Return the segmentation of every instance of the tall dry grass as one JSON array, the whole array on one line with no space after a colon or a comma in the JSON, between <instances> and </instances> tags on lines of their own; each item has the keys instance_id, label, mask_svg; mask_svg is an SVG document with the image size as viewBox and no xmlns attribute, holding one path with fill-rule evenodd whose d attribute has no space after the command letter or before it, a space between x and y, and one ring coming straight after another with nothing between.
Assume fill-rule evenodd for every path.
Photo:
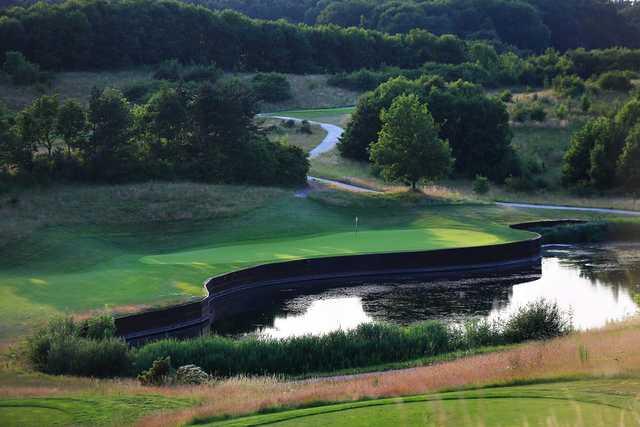
<instances>
[{"instance_id":1,"label":"tall dry grass","mask_svg":"<svg viewBox=\"0 0 640 427\"><path fill-rule=\"evenodd\" d=\"M581 333L550 341L530 343L511 350L472 357L435 365L396 371L293 382L281 381L275 378L238 378L229 380L212 387L201 387L189 389L190 394L205 396L202 405L181 412L157 414L141 419L138 425L148 427L181 425L193 419L224 415L240 415L276 407L292 407L320 402L350 401L368 398L411 395L455 388L578 375L607 376L640 373L640 321L635 320L630 323L616 325L600 330Z\"/></svg>"}]
</instances>

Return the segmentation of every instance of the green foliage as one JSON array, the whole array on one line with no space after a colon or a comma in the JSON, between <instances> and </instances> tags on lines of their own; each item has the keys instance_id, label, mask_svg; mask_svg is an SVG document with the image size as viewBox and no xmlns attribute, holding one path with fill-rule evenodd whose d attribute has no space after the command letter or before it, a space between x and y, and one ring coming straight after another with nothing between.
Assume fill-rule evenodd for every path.
<instances>
[{"instance_id":1,"label":"green foliage","mask_svg":"<svg viewBox=\"0 0 640 427\"><path fill-rule=\"evenodd\" d=\"M488 178L487 178L483 176L477 175L473 182L472 187L474 193L479 195L483 195L488 193L490 189L490 184Z\"/></svg>"},{"instance_id":2,"label":"green foliage","mask_svg":"<svg viewBox=\"0 0 640 427\"><path fill-rule=\"evenodd\" d=\"M74 149L81 148L86 137L87 125L86 113L81 105L76 100L66 100L60 107L56 121L56 134L66 143L68 155Z\"/></svg>"},{"instance_id":3,"label":"green foliage","mask_svg":"<svg viewBox=\"0 0 640 427\"><path fill-rule=\"evenodd\" d=\"M127 83L126 85L122 87L122 92L126 99L131 103L140 104L148 102L151 96L160 89L162 83L157 80L140 80Z\"/></svg>"},{"instance_id":4,"label":"green foliage","mask_svg":"<svg viewBox=\"0 0 640 427\"><path fill-rule=\"evenodd\" d=\"M447 142L439 138L438 129L426 105L421 104L416 95L401 95L394 100L389 110L383 110L381 114L382 126L377 142L373 143L371 147L371 159L376 166L380 168L385 179L392 181L399 180L409 183L414 189L417 182L424 179L431 180L443 177L449 173L452 163L451 150Z\"/></svg>"},{"instance_id":5,"label":"green foliage","mask_svg":"<svg viewBox=\"0 0 640 427\"><path fill-rule=\"evenodd\" d=\"M46 149L48 156L52 158L56 136L56 122L60 106L57 96L42 96L34 101L31 105L18 114L16 120L16 125L18 133L25 145L31 147L31 151L35 152L41 149Z\"/></svg>"},{"instance_id":6,"label":"green foliage","mask_svg":"<svg viewBox=\"0 0 640 427\"><path fill-rule=\"evenodd\" d=\"M171 363L171 358L167 356L168 357L161 358L154 360L151 366L148 370L141 372L137 377L138 381L144 386L162 386L170 383L173 372L173 369Z\"/></svg>"},{"instance_id":7,"label":"green foliage","mask_svg":"<svg viewBox=\"0 0 640 427\"><path fill-rule=\"evenodd\" d=\"M556 92L562 96L570 97L575 98L582 96L586 90L586 86L583 80L579 76L575 75L562 75L557 77L553 81L553 87Z\"/></svg>"},{"instance_id":8,"label":"green foliage","mask_svg":"<svg viewBox=\"0 0 640 427\"><path fill-rule=\"evenodd\" d=\"M27 357L34 368L45 373L57 375L78 375L96 377L110 377L127 375L131 368L131 363L129 349L126 343L112 336L114 328L109 322L103 319L99 319L81 324L76 323L70 318L57 318L52 320L44 327L39 330L27 339Z\"/></svg>"},{"instance_id":9,"label":"green foliage","mask_svg":"<svg viewBox=\"0 0 640 427\"><path fill-rule=\"evenodd\" d=\"M597 80L596 83L601 89L606 90L610 90L617 91L626 92L630 91L633 87L630 76L627 72L617 71L611 71L601 74Z\"/></svg>"},{"instance_id":10,"label":"green foliage","mask_svg":"<svg viewBox=\"0 0 640 427\"><path fill-rule=\"evenodd\" d=\"M182 66L178 60L174 58L166 60L157 65L156 69L154 73L153 78L158 80L177 81L181 79L182 71Z\"/></svg>"},{"instance_id":11,"label":"green foliage","mask_svg":"<svg viewBox=\"0 0 640 427\"><path fill-rule=\"evenodd\" d=\"M589 112L591 108L592 104L591 98L586 94L585 94L581 97L580 102L580 104L581 110L585 113Z\"/></svg>"},{"instance_id":12,"label":"green foliage","mask_svg":"<svg viewBox=\"0 0 640 427\"><path fill-rule=\"evenodd\" d=\"M512 103L513 97L512 93L508 90L505 90L501 92L499 97L501 101L505 103L510 103L511 101Z\"/></svg>"},{"instance_id":13,"label":"green foliage","mask_svg":"<svg viewBox=\"0 0 640 427\"><path fill-rule=\"evenodd\" d=\"M566 185L582 185L591 183L592 153L594 147L599 146L601 151L612 138L612 126L609 120L605 118L598 118L590 121L572 137L569 147L565 155L563 170L563 183Z\"/></svg>"},{"instance_id":14,"label":"green foliage","mask_svg":"<svg viewBox=\"0 0 640 427\"><path fill-rule=\"evenodd\" d=\"M380 116L381 110L389 108L396 97L403 94L415 94L419 100L429 106L429 110L440 129L439 137L444 140L448 140L455 159L454 170L458 175L470 177L480 174L499 182L509 175L514 164L514 154L510 145L511 135L508 123L508 115L505 105L498 99L486 96L480 87L469 83L460 81L447 84L438 78L425 77L412 81L402 77L395 78L381 85L373 92L367 93L361 97L338 147L342 156L358 160L369 160L369 146L378 139L378 134L382 127Z\"/></svg>"},{"instance_id":15,"label":"green foliage","mask_svg":"<svg viewBox=\"0 0 640 427\"><path fill-rule=\"evenodd\" d=\"M640 122L631 131L626 139L624 148L620 156L618 165L619 175L624 186L629 190L638 191L640 188Z\"/></svg>"},{"instance_id":16,"label":"green foliage","mask_svg":"<svg viewBox=\"0 0 640 427\"><path fill-rule=\"evenodd\" d=\"M540 300L529 304L521 308L511 317L506 321L503 332L506 339L510 342L521 342L533 340L542 340L549 339L565 335L571 332L572 328L570 319L562 311L556 303L551 303Z\"/></svg>"},{"instance_id":17,"label":"green foliage","mask_svg":"<svg viewBox=\"0 0 640 427\"><path fill-rule=\"evenodd\" d=\"M455 351L520 342L535 339L548 339L571 332L571 322L559 309L557 305L540 301L524 307L513 317L504 321L489 322L483 321L468 322L463 327L449 326L439 322L425 322L403 327L389 324L371 323L363 324L352 330L332 332L321 336L308 336L279 339L260 339L254 338L234 339L215 336L203 337L185 341L165 340L147 344L135 350L136 369L144 369L152 365L155 360L168 357L178 365L194 363L217 376L286 374L297 375L318 372L327 372L435 356Z\"/></svg>"},{"instance_id":18,"label":"green foliage","mask_svg":"<svg viewBox=\"0 0 640 427\"><path fill-rule=\"evenodd\" d=\"M39 65L29 62L21 52L13 51L7 51L5 54L5 60L2 69L10 78L13 84L18 85L30 85L47 82L48 76L44 73L40 72Z\"/></svg>"},{"instance_id":19,"label":"green foliage","mask_svg":"<svg viewBox=\"0 0 640 427\"><path fill-rule=\"evenodd\" d=\"M291 86L286 76L278 73L259 73L254 76L252 80L252 87L258 99L269 102L279 102L287 100L292 97Z\"/></svg>"},{"instance_id":20,"label":"green foliage","mask_svg":"<svg viewBox=\"0 0 640 427\"><path fill-rule=\"evenodd\" d=\"M206 81L210 83L214 83L218 81L223 75L223 71L215 66L216 65L210 64L212 65L196 65L189 67L185 69L182 75L182 80L189 82L201 82Z\"/></svg>"},{"instance_id":21,"label":"green foliage","mask_svg":"<svg viewBox=\"0 0 640 427\"><path fill-rule=\"evenodd\" d=\"M560 120L566 120L568 116L569 112L569 110L566 104L562 103L556 107L555 112L556 117Z\"/></svg>"}]
</instances>

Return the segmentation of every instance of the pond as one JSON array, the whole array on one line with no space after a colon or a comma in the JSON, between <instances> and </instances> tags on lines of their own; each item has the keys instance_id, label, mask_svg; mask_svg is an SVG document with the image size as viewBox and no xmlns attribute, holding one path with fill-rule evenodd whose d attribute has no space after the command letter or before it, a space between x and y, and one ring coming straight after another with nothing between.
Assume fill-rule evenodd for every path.
<instances>
[{"instance_id":1,"label":"pond","mask_svg":"<svg viewBox=\"0 0 640 427\"><path fill-rule=\"evenodd\" d=\"M353 328L362 323L377 321L405 324L428 320L459 322L472 318L507 318L520 307L543 298L557 303L572 319L574 327L581 329L600 327L611 321L621 320L634 314L638 309L633 295L640 290L640 244L608 244L604 245L553 245L544 248L541 269L534 269L504 276L490 276L444 280L399 281L344 283L301 291L286 286L266 295L257 294L249 297L252 310L214 323L214 333L232 336L254 334L265 337L284 337L327 333L335 330Z\"/></svg>"}]
</instances>

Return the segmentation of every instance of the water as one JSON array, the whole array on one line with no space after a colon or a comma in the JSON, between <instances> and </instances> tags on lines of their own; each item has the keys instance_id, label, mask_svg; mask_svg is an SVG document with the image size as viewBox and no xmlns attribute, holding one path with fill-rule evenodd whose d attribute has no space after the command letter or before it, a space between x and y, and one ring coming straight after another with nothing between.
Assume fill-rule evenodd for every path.
<instances>
[{"instance_id":1,"label":"water","mask_svg":"<svg viewBox=\"0 0 640 427\"><path fill-rule=\"evenodd\" d=\"M234 336L253 334L260 336L283 337L325 333L339 329L351 329L364 322L383 321L406 325L417 321L436 320L459 322L469 318L506 318L520 307L541 298L558 303L561 308L571 315L574 327L581 329L600 327L611 321L621 320L634 314L639 309L632 296L640 290L640 244L609 244L603 245L552 246L543 249L542 271L532 270L506 276L413 282L389 282L381 283L365 282L342 284L302 291L288 287L281 288L274 294L248 296L252 311L216 323L214 332Z\"/></svg>"}]
</instances>

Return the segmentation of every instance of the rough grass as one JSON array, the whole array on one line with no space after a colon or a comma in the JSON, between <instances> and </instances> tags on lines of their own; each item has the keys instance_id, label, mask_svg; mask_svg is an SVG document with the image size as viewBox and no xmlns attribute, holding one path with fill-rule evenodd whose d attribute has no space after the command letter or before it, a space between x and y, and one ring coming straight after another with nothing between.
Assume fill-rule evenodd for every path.
<instances>
[{"instance_id":1,"label":"rough grass","mask_svg":"<svg viewBox=\"0 0 640 427\"><path fill-rule=\"evenodd\" d=\"M8 83L0 83L0 98L12 109L17 110L22 109L32 103L34 99L44 94L59 94L62 99L75 98L87 106L93 86L102 89L109 87L113 87L121 89L132 82L152 79L153 69L144 67L138 69L98 72L64 72L55 74L51 87L27 86L15 86Z\"/></svg>"},{"instance_id":2,"label":"rough grass","mask_svg":"<svg viewBox=\"0 0 640 427\"><path fill-rule=\"evenodd\" d=\"M640 351L636 344L640 336L640 324L635 320L622 324L612 325L605 329L586 332L551 341L526 344L506 351L480 355L425 367L379 373L329 378L297 382L282 382L275 379L233 379L218 384L202 406L177 413L170 417L149 417L140 424L146 426L167 426L190 420L227 415L234 416L262 411L312 405L321 402L342 402L385 397L414 395L461 388L477 387L488 384L501 384L543 382L559 378L590 376L603 378L620 376L636 378L640 368ZM620 393L631 388L634 395L639 392L637 380L631 381L620 379L598 384L593 382L578 383L578 387L606 392L615 390Z\"/></svg>"},{"instance_id":3,"label":"rough grass","mask_svg":"<svg viewBox=\"0 0 640 427\"><path fill-rule=\"evenodd\" d=\"M319 109L332 108L336 106L348 106L355 105L361 93L345 89L334 87L327 84L328 75L302 75L286 74L287 79L291 85L293 97L286 101L275 103L263 103L261 106L261 112L271 112L284 110L301 109ZM255 74L237 74L242 79L250 80Z\"/></svg>"},{"instance_id":4,"label":"rough grass","mask_svg":"<svg viewBox=\"0 0 640 427\"><path fill-rule=\"evenodd\" d=\"M0 367L0 400L13 399L39 399L43 397L52 397L69 401L79 396L90 396L108 400L115 396L159 396L173 400L187 399L195 403L190 408L150 413L136 424L142 426L176 426L196 420L214 421L226 416L239 416L259 412L269 412L334 402L355 402L360 400L400 396L408 396L493 385L481 393L503 393L498 386L518 384L537 384L538 397L552 397L567 390L574 394L588 392L595 398L606 396L613 398L639 395L640 349L636 344L640 338L640 322L636 319L598 330L585 332L546 342L527 343L504 351L491 353L404 370L298 381L285 381L275 378L235 378L204 386L158 388L141 386L134 380L96 380L68 377L55 377L6 368L4 362ZM583 379L563 386L553 384L564 378ZM508 388L503 391L514 397Z\"/></svg>"},{"instance_id":5,"label":"rough grass","mask_svg":"<svg viewBox=\"0 0 640 427\"><path fill-rule=\"evenodd\" d=\"M216 426L252 426L265 424L307 426L329 425L334 426L386 426L390 425L413 426L496 426L597 425L638 426L638 407L635 394L640 388L640 380L628 381L624 390L620 391L614 381L591 380L579 382L564 382L551 384L503 387L424 395L401 398L384 399L315 407L215 422L205 425Z\"/></svg>"},{"instance_id":6,"label":"rough grass","mask_svg":"<svg viewBox=\"0 0 640 427\"><path fill-rule=\"evenodd\" d=\"M310 128L312 133L310 134L299 132L300 124L296 123L294 127L290 128L281 125L283 120L277 119L262 119L261 127L266 128L274 126L277 128L271 130L268 134L269 139L273 141L279 141L283 140L289 144L300 147L307 153L318 146L324 139L326 137L327 133L320 125L311 125Z\"/></svg>"}]
</instances>

